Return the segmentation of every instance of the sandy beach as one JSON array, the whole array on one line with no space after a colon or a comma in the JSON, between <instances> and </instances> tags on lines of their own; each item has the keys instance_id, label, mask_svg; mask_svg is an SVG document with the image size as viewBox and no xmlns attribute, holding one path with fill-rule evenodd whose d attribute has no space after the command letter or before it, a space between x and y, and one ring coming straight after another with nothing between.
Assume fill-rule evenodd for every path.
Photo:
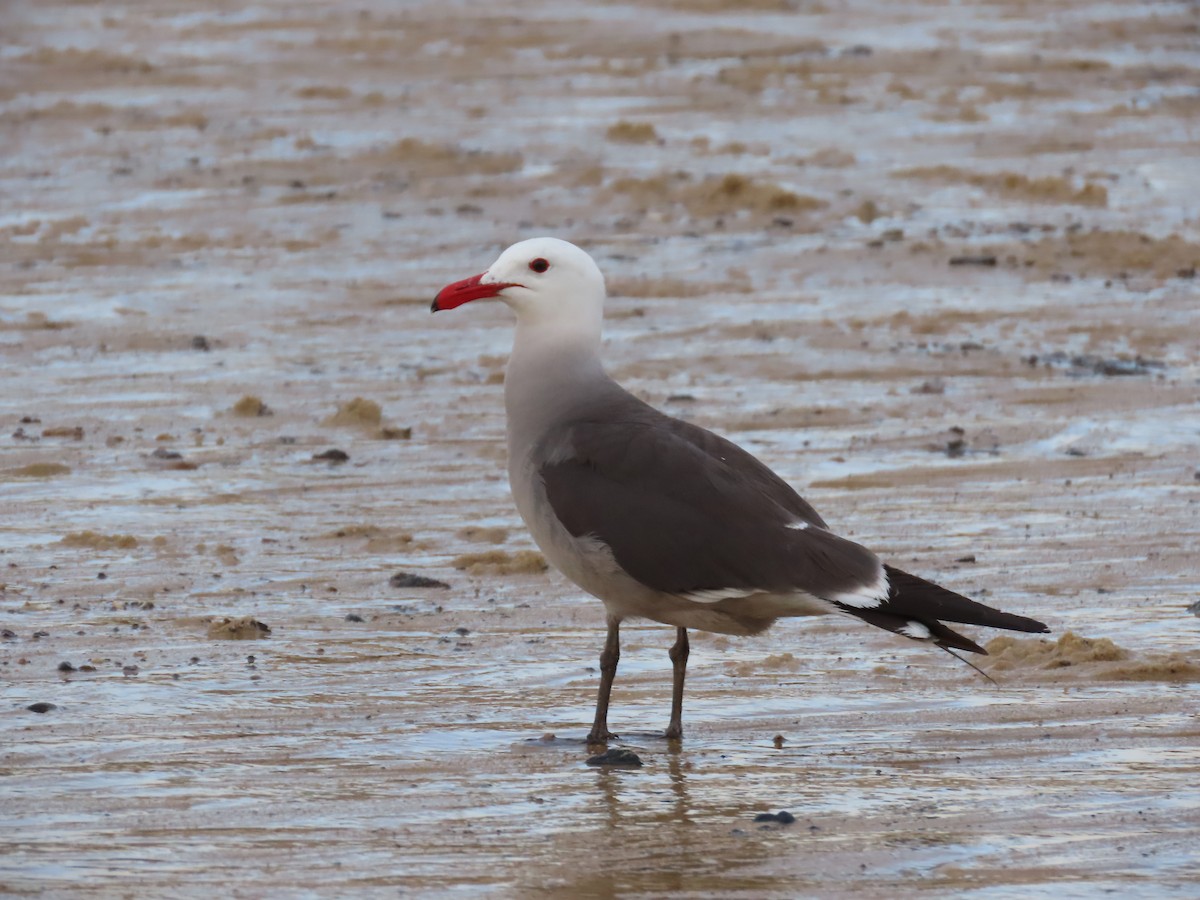
<instances>
[{"instance_id":1,"label":"sandy beach","mask_svg":"<svg viewBox=\"0 0 1200 900\"><path fill-rule=\"evenodd\" d=\"M1200 620L1186 610L1200 598L1200 20L1195 3L989 3L672 0L591 4L363 3L16 2L0 16L0 498L0 894L17 897L952 897L956 898L1195 897L1200 891ZM512 317L499 302L429 316L438 288L484 269L507 244L544 233L576 241L596 257L610 284L605 354L613 376L655 405L733 438L789 479L835 528L905 568L993 605L1047 621L1046 639L974 630L995 686L944 654L846 619L791 620L754 639L693 634L683 743L666 743L672 628L629 623L609 723L646 765L633 771L588 767L586 746L604 631L602 606L545 566L514 510L506 479L502 393ZM754 821L785 809L794 823Z\"/></svg>"}]
</instances>

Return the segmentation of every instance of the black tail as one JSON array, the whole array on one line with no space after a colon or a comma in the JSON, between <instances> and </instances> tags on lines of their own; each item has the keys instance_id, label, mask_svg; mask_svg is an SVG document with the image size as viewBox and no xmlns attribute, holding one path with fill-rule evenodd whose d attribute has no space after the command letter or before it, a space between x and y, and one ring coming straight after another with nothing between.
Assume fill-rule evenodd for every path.
<instances>
[{"instance_id":1,"label":"black tail","mask_svg":"<svg viewBox=\"0 0 1200 900\"><path fill-rule=\"evenodd\" d=\"M1050 629L1040 621L994 609L921 578L886 565L885 569L891 589L887 600L875 608L864 608L837 603L843 611L880 628L918 640L929 641L946 650L956 649L986 655L985 649L945 625L942 621L1035 633L1046 633Z\"/></svg>"},{"instance_id":2,"label":"black tail","mask_svg":"<svg viewBox=\"0 0 1200 900\"><path fill-rule=\"evenodd\" d=\"M843 610L860 619L885 630L921 641L930 641L943 648L952 648L986 655L986 651L976 643L954 631L942 623L927 617L903 616L884 611L855 608L838 604ZM914 627L918 628L922 627L930 633L928 637L913 632Z\"/></svg>"},{"instance_id":3,"label":"black tail","mask_svg":"<svg viewBox=\"0 0 1200 900\"><path fill-rule=\"evenodd\" d=\"M1050 630L1044 623L1030 618L996 610L926 580L889 566L884 565L891 588L888 600L878 609L923 621L930 618L958 623L1034 633L1046 633Z\"/></svg>"}]
</instances>

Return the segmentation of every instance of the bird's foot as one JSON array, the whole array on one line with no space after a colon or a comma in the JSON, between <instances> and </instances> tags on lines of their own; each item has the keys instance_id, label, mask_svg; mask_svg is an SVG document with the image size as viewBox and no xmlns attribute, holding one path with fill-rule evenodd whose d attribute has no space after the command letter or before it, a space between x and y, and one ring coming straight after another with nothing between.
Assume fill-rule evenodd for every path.
<instances>
[{"instance_id":1,"label":"bird's foot","mask_svg":"<svg viewBox=\"0 0 1200 900\"><path fill-rule=\"evenodd\" d=\"M588 745L599 744L604 744L608 742L606 741L619 739L619 735L610 732L605 728L603 729L593 729L587 736L586 741Z\"/></svg>"},{"instance_id":2,"label":"bird's foot","mask_svg":"<svg viewBox=\"0 0 1200 900\"><path fill-rule=\"evenodd\" d=\"M667 740L674 741L682 740L683 732L682 725L678 723L671 723L665 731L664 736Z\"/></svg>"}]
</instances>

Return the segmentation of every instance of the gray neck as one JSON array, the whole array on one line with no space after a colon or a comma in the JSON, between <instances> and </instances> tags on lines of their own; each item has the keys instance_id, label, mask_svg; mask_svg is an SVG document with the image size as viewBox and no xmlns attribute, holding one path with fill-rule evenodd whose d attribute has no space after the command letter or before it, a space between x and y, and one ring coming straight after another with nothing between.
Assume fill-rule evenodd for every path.
<instances>
[{"instance_id":1,"label":"gray neck","mask_svg":"<svg viewBox=\"0 0 1200 900\"><path fill-rule=\"evenodd\" d=\"M523 324L519 320L505 379L505 397L509 458L527 453L554 427L575 417L591 403L610 392L615 386L604 371L600 358L600 336L597 329L560 329L544 324Z\"/></svg>"}]
</instances>

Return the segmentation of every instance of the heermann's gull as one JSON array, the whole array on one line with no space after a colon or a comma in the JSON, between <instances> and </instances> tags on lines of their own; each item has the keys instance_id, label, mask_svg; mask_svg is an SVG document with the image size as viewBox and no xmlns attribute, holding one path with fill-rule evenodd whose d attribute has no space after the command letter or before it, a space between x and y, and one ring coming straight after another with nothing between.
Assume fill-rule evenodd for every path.
<instances>
[{"instance_id":1,"label":"heermann's gull","mask_svg":"<svg viewBox=\"0 0 1200 900\"><path fill-rule=\"evenodd\" d=\"M830 531L816 511L768 467L733 443L698 426L665 415L624 390L605 373L600 358L605 282L590 255L562 239L536 238L510 246L486 272L444 287L433 300L432 311L448 310L477 299L498 297L517 313L515 340L504 379L510 483L519 512L546 558L574 582L603 601L607 615L608 635L600 659L601 682L590 742L608 740L607 708L619 656L619 623L627 617L642 617L677 627L677 638L669 653L674 667L672 710L666 737L680 738L683 687L689 648L687 628L737 635L758 634L780 617L841 613L901 635L948 650L987 651L946 626L942 621L1030 632L1048 632L1044 623L989 607L883 563L871 551Z\"/></svg>"}]
</instances>

